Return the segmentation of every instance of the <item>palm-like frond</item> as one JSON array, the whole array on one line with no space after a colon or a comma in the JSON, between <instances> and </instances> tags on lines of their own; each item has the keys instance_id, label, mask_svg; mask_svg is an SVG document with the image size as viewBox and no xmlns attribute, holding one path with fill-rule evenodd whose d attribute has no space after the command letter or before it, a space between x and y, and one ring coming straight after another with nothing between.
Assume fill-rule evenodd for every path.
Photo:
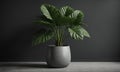
<instances>
[{"instance_id":1,"label":"palm-like frond","mask_svg":"<svg viewBox=\"0 0 120 72\"><path fill-rule=\"evenodd\" d=\"M33 45L37 45L38 44L43 43L51 39L54 35L54 33L52 31L48 30L49 31L43 30L44 31L41 30L40 32L35 35L34 36L33 41Z\"/></svg>"},{"instance_id":2,"label":"palm-like frond","mask_svg":"<svg viewBox=\"0 0 120 72\"><path fill-rule=\"evenodd\" d=\"M39 20L35 20L34 23L46 26L47 27L50 29L53 29L54 25L53 27L53 24L47 21Z\"/></svg>"}]
</instances>

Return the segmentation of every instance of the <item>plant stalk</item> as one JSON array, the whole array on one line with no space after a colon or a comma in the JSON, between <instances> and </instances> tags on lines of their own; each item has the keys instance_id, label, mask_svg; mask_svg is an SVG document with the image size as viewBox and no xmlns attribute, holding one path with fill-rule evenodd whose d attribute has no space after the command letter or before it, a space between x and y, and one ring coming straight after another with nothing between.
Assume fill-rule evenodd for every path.
<instances>
[{"instance_id":1,"label":"plant stalk","mask_svg":"<svg viewBox=\"0 0 120 72\"><path fill-rule=\"evenodd\" d=\"M62 46L63 44L63 35L64 31L59 27L58 26L55 30L56 38L55 40L56 46Z\"/></svg>"}]
</instances>

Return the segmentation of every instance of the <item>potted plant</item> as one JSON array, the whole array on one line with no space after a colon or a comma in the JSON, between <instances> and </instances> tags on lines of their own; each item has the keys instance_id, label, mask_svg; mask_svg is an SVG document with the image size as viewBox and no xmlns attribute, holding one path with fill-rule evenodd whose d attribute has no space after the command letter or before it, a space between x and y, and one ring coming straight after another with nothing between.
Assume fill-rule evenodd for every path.
<instances>
[{"instance_id":1,"label":"potted plant","mask_svg":"<svg viewBox=\"0 0 120 72\"><path fill-rule=\"evenodd\" d=\"M44 29L40 30L40 33L36 34L33 40L33 44L35 45L46 42L47 41L51 39L52 38L54 38L55 42L55 45L49 45L48 52L47 60L47 64L51 67L64 67L68 66L71 61L71 57L70 46L67 46L63 44L64 39L65 31L68 31L70 35L73 39L82 40L85 38L83 37L87 37L89 38L90 36L88 32L83 28L83 21L84 15L82 11L80 10L75 10L69 6L65 6L60 8L56 8L55 6L48 4L43 4L42 6L41 4L40 10L41 8L42 16L41 15L40 19L34 21L34 23L41 24L39 25L44 25L45 27Z\"/></svg>"}]
</instances>

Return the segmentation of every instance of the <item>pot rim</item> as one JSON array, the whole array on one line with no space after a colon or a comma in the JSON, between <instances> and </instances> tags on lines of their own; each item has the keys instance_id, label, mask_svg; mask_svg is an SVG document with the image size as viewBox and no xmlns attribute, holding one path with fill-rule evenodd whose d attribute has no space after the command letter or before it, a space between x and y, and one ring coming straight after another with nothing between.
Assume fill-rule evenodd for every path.
<instances>
[{"instance_id":1,"label":"pot rim","mask_svg":"<svg viewBox=\"0 0 120 72\"><path fill-rule=\"evenodd\" d=\"M50 47L71 47L68 45L59 46L53 45L47 45Z\"/></svg>"}]
</instances>

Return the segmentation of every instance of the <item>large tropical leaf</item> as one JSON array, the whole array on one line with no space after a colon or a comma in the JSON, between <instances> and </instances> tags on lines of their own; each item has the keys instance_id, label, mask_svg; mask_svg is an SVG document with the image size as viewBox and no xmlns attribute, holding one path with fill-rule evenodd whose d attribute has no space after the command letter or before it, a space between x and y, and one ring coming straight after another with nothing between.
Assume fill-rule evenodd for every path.
<instances>
[{"instance_id":1,"label":"large tropical leaf","mask_svg":"<svg viewBox=\"0 0 120 72\"><path fill-rule=\"evenodd\" d=\"M70 36L74 39L79 39L83 40L84 36L81 34L79 33L81 33L79 29L77 28L79 27L74 27L72 28L68 28L68 30L70 34Z\"/></svg>"},{"instance_id":2,"label":"large tropical leaf","mask_svg":"<svg viewBox=\"0 0 120 72\"><path fill-rule=\"evenodd\" d=\"M61 7L59 10L59 11L61 15L60 19L59 17L60 25L61 26L65 25L66 26L71 23L72 20L71 19L70 17L69 19L69 15L73 13L74 9L69 6L63 6L65 7Z\"/></svg>"},{"instance_id":3,"label":"large tropical leaf","mask_svg":"<svg viewBox=\"0 0 120 72\"><path fill-rule=\"evenodd\" d=\"M68 30L70 34L70 36L74 39L79 39L83 40L84 36L89 37L90 37L89 33L83 28L80 26L73 26L75 27L68 28Z\"/></svg>"},{"instance_id":4,"label":"large tropical leaf","mask_svg":"<svg viewBox=\"0 0 120 72\"><path fill-rule=\"evenodd\" d=\"M46 31L42 30L44 31L41 30L39 34L38 32L38 34L34 35L33 41L33 45L37 45L38 44L43 43L51 39L54 35L54 33L52 31L48 30L49 31L45 30Z\"/></svg>"},{"instance_id":5,"label":"large tropical leaf","mask_svg":"<svg viewBox=\"0 0 120 72\"><path fill-rule=\"evenodd\" d=\"M85 36L86 37L90 38L90 36L86 29L84 29L84 28L80 26L80 28L81 34Z\"/></svg>"},{"instance_id":6,"label":"large tropical leaf","mask_svg":"<svg viewBox=\"0 0 120 72\"><path fill-rule=\"evenodd\" d=\"M45 4L41 6L41 10L43 14L44 15L49 19L54 20L58 20L59 18L60 16L61 18L61 15L59 11L60 10L55 7L55 6L47 4Z\"/></svg>"},{"instance_id":7,"label":"large tropical leaf","mask_svg":"<svg viewBox=\"0 0 120 72\"><path fill-rule=\"evenodd\" d=\"M78 16L83 18L84 16L83 12L79 10L75 10L71 15L68 16L71 18L78 18Z\"/></svg>"},{"instance_id":8,"label":"large tropical leaf","mask_svg":"<svg viewBox=\"0 0 120 72\"><path fill-rule=\"evenodd\" d=\"M60 12L62 16L66 16L66 17L70 15L72 12L73 14L74 9L69 6L65 6L61 8L60 7Z\"/></svg>"},{"instance_id":9,"label":"large tropical leaf","mask_svg":"<svg viewBox=\"0 0 120 72\"><path fill-rule=\"evenodd\" d=\"M71 15L68 16L71 18L71 24L76 25L80 25L83 20L84 16L83 12L79 10L75 10Z\"/></svg>"},{"instance_id":10,"label":"large tropical leaf","mask_svg":"<svg viewBox=\"0 0 120 72\"><path fill-rule=\"evenodd\" d=\"M50 13L46 7L47 6L43 5L40 7L43 14L43 16L44 14L47 18L52 20L52 17Z\"/></svg>"}]
</instances>

